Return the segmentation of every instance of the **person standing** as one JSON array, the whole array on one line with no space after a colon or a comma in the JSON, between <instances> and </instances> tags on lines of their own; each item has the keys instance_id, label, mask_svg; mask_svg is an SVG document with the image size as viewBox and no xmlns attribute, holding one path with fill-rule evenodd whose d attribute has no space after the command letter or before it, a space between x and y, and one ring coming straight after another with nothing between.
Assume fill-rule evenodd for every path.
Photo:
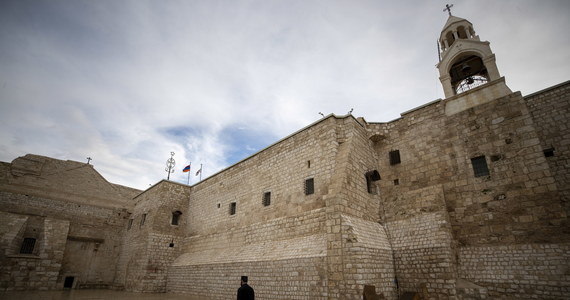
<instances>
[{"instance_id":1,"label":"person standing","mask_svg":"<svg viewBox=\"0 0 570 300\"><path fill-rule=\"evenodd\" d=\"M237 292L237 300L254 300L255 298L254 293L254 289L250 286L248 284L248 277L246 276L241 276L241 285Z\"/></svg>"}]
</instances>

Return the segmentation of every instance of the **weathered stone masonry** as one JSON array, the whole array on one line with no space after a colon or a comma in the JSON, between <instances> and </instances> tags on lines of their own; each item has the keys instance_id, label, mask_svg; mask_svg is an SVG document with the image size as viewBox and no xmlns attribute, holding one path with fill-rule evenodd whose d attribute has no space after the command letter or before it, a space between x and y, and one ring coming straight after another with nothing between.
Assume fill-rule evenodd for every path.
<instances>
[{"instance_id":1,"label":"weathered stone masonry","mask_svg":"<svg viewBox=\"0 0 570 300\"><path fill-rule=\"evenodd\" d=\"M162 180L144 192L112 184L87 164L28 155L0 165L0 289L9 290L80 288L110 288L141 292L169 292L186 293L210 299L233 299L241 276L248 275L259 299L361 299L364 285L371 285L387 299L397 299L405 292L416 292L426 299L568 299L570 294L570 176L569 81L525 97L510 90L500 75L488 42L481 41L467 20L450 15L440 37L442 59L437 65L446 97L403 113L399 119L383 123L368 122L362 118L330 115L193 186Z\"/></svg>"}]
</instances>

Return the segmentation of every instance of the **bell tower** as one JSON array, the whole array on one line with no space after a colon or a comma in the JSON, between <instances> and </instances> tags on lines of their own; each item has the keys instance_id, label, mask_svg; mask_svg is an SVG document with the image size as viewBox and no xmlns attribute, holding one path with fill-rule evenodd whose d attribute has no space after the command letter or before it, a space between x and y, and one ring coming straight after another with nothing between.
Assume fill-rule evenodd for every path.
<instances>
[{"instance_id":1,"label":"bell tower","mask_svg":"<svg viewBox=\"0 0 570 300\"><path fill-rule=\"evenodd\" d=\"M435 66L439 69L440 80L444 90L444 94L447 102L446 113L450 115L466 109L512 93L505 83L504 77L500 76L495 60L495 55L492 51L488 41L481 41L474 29L472 23L465 19L451 15L450 7L448 4L445 9L449 11L449 16L442 30L438 41L440 49L440 62Z\"/></svg>"}]
</instances>

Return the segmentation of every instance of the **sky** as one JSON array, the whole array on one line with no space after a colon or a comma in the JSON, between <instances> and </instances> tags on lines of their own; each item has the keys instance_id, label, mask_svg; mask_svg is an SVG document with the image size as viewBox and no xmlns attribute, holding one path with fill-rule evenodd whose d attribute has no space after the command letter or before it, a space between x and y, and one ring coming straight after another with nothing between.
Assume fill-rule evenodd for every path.
<instances>
[{"instance_id":1,"label":"sky","mask_svg":"<svg viewBox=\"0 0 570 300\"><path fill-rule=\"evenodd\" d=\"M199 181L196 171L203 165L202 179L222 170L322 118L319 113L345 115L349 112L370 122L385 122L398 118L401 113L444 96L436 66L438 59L436 42L448 16L443 10L448 1L320 0L149 1L141 0L0 0L0 161L9 162L28 153L83 162L90 156L92 166L110 182L143 190L167 177L166 162L173 151L176 164L169 180L193 184ZM471 21L479 38L490 42L500 72L511 90L529 94L570 79L570 0L453 1L452 14ZM191 162L191 173L181 172Z\"/></svg>"}]
</instances>

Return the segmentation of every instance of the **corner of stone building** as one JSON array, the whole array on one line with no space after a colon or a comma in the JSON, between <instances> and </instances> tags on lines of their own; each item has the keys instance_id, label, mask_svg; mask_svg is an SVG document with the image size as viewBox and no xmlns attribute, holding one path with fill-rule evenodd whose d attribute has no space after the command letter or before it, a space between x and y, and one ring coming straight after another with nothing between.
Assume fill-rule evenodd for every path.
<instances>
[{"instance_id":1,"label":"corner of stone building","mask_svg":"<svg viewBox=\"0 0 570 300\"><path fill-rule=\"evenodd\" d=\"M378 223L379 199L377 181L382 177L367 178L372 171L378 173L376 159L372 143L368 137L368 124L362 119L358 120L349 118L338 124L336 129L338 148L335 159L336 163L334 173L326 200L327 221L326 225L327 239L327 251L328 291L329 299L357 299L362 293L365 285L374 285L391 299L395 294L393 283L393 273L394 269L391 251L383 226ZM380 241L369 238L369 234L379 237ZM386 271L378 274L377 269Z\"/></svg>"},{"instance_id":2,"label":"corner of stone building","mask_svg":"<svg viewBox=\"0 0 570 300\"><path fill-rule=\"evenodd\" d=\"M167 268L183 251L187 225L188 203L190 199L191 187L171 181L162 180L136 197L136 203L128 222L124 237L123 247L118 263L116 286L123 286L127 291L150 292L166 292Z\"/></svg>"}]
</instances>

